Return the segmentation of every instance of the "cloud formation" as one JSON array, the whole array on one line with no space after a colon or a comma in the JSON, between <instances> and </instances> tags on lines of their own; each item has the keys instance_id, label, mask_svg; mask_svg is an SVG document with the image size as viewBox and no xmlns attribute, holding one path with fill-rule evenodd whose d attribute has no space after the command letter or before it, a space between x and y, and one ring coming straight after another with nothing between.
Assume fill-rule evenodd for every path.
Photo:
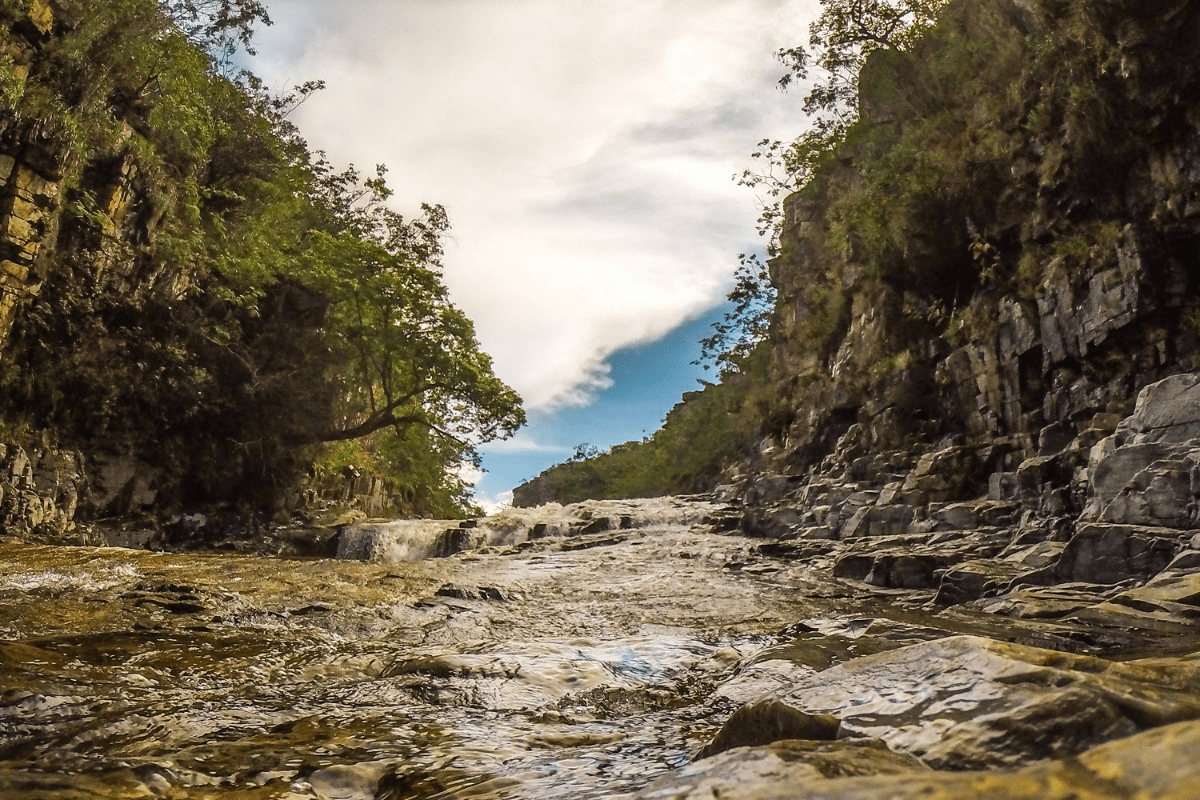
<instances>
[{"instance_id":1,"label":"cloud formation","mask_svg":"<svg viewBox=\"0 0 1200 800\"><path fill-rule=\"evenodd\" d=\"M655 339L720 302L727 289L738 253L756 248L754 197L731 182L759 138L795 135L802 124L797 100L781 97L774 84L782 68L771 59L776 48L801 42L817 3L797 0L363 0L335 7L312 0L289 0L269 8L276 25L260 34L257 69L275 87L321 77L329 87L300 108L294 116L313 147L325 150L334 163L388 164L399 210L413 210L421 201L445 204L454 227L444 275L455 301L473 320L499 376L523 394L530 409L583 403L609 383L606 358L620 347Z\"/></svg>"}]
</instances>

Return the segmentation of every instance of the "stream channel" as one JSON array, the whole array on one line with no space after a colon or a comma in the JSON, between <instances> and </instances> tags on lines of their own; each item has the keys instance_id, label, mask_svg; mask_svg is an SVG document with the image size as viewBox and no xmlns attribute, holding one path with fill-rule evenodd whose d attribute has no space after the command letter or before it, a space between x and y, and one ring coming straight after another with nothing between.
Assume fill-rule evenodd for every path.
<instances>
[{"instance_id":1,"label":"stream channel","mask_svg":"<svg viewBox=\"0 0 1200 800\"><path fill-rule=\"evenodd\" d=\"M121 548L51 547L11 541L0 545L0 798L591 798L628 794L691 760L735 709L798 671L946 635L909 607L866 600L799 564L760 559L753 540L711 533L700 521L712 507L703 502L663 499L625 506L624 528L529 540L526 518L480 548L444 558L397 560L415 536L359 525L358 536L378 545L372 560L289 558L257 554L163 553ZM806 649L805 666L786 660L798 648Z\"/></svg>"}]
</instances>

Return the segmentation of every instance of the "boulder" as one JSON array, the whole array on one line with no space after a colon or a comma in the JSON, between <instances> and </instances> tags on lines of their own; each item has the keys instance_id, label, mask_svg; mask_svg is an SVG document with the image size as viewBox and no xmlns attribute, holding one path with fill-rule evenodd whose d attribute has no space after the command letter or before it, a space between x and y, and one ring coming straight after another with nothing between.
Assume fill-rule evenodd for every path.
<instances>
[{"instance_id":1,"label":"boulder","mask_svg":"<svg viewBox=\"0 0 1200 800\"><path fill-rule=\"evenodd\" d=\"M1145 800L1195 800L1200 797L1200 762L1194 756L1200 749L1200 722L1184 721L1093 747L1077 757L1042 762L1018 770L955 772L932 772L871 742L781 742L765 747L739 749L697 763L659 781L633 796L638 800L709 800L733 796L743 800L1114 800L1118 798Z\"/></svg>"},{"instance_id":2,"label":"boulder","mask_svg":"<svg viewBox=\"0 0 1200 800\"><path fill-rule=\"evenodd\" d=\"M1186 527L1191 516L1189 505L1194 499L1192 476L1200 459L1200 442L1193 448L1187 445L1163 443L1146 443L1117 446L1117 436L1102 440L1092 448L1089 458L1089 476L1088 501L1083 513L1086 518L1138 524L1155 524L1138 520L1161 519L1177 522L1179 527ZM1152 496L1139 501L1137 495L1150 491Z\"/></svg>"},{"instance_id":3,"label":"boulder","mask_svg":"<svg viewBox=\"0 0 1200 800\"><path fill-rule=\"evenodd\" d=\"M1196 505L1192 490L1192 471L1190 462L1172 459L1156 460L1131 478L1114 498L1102 507L1098 520L1106 522L1178 528L1193 528L1196 521Z\"/></svg>"},{"instance_id":4,"label":"boulder","mask_svg":"<svg viewBox=\"0 0 1200 800\"><path fill-rule=\"evenodd\" d=\"M1200 717L1200 667L1187 661L1170 668L1118 663L970 636L955 636L854 659L796 681L777 699L807 714L831 714L841 719L841 735L879 738L894 750L915 755L934 768L975 769L1016 766L1047 758L1067 758L1105 741L1133 734L1146 727Z\"/></svg>"},{"instance_id":5,"label":"boulder","mask_svg":"<svg viewBox=\"0 0 1200 800\"><path fill-rule=\"evenodd\" d=\"M1138 396L1134 412L1129 421L1129 428L1137 443L1177 443L1200 438L1200 374L1183 374L1173 376L1144 387Z\"/></svg>"}]
</instances>

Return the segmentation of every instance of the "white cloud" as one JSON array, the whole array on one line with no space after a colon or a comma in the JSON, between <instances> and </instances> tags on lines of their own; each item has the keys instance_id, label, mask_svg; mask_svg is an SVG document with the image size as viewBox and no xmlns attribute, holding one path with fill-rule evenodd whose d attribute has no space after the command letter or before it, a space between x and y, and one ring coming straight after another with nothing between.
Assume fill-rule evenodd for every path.
<instances>
[{"instance_id":1,"label":"white cloud","mask_svg":"<svg viewBox=\"0 0 1200 800\"><path fill-rule=\"evenodd\" d=\"M508 439L491 441L482 447L487 453L496 454L541 453L555 454L571 452L571 448L560 445L543 443L532 438L523 430Z\"/></svg>"},{"instance_id":2,"label":"white cloud","mask_svg":"<svg viewBox=\"0 0 1200 800\"><path fill-rule=\"evenodd\" d=\"M327 151L334 162L387 163L400 205L411 211L422 201L446 204L455 232L446 260L446 279L455 300L473 320L501 378L522 393L529 408L580 403L609 380L605 358L622 346L654 339L722 299L738 253L755 247L753 198L730 181L760 138L798 133L798 100L784 100L772 85L782 68L770 58L776 48L800 42L817 3L798 0L365 0L333 6L314 0L291 0L270 7L277 24L261 36L258 68L275 87L319 76L329 87L298 110L295 118L313 146Z\"/></svg>"}]
</instances>

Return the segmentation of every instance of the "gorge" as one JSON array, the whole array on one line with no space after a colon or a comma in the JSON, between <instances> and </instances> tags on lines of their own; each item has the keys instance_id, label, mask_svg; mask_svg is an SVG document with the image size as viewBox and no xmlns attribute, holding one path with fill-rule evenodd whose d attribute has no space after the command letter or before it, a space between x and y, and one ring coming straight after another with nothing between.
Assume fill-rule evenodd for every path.
<instances>
[{"instance_id":1,"label":"gorge","mask_svg":"<svg viewBox=\"0 0 1200 800\"><path fill-rule=\"evenodd\" d=\"M178 258L189 218L162 197L188 195L166 168L197 159L151 109L117 95L104 99L122 158L82 162L68 131L12 114L0 132L0 333L7 334L4 433L0 438L0 794L7 798L827 798L1200 798L1200 114L1200 2L953 0L919 40L871 52L857 77L858 119L813 156L804 186L784 199L767 334L715 383L685 397L651 438L555 467L515 491L516 509L456 520L462 487L427 488L366 470L362 457L418 453L403 475L439 474L438 424L347 456L305 450L329 427L353 428L325 380L362 328L323 338L352 274L334 269L348 251L396 267L367 234L317 215L322 235L276 250L280 196L255 171L203 185L204 257ZM62 56L55 45L89 28L84 4L38 0L6 6L5 64L19 83ZM519 407L438 291L433 270L413 273L464 343L476 423L498 435L517 426ZM250 278L220 237L235 228L287 262ZM116 424L112 408L129 396L151 411L152 423ZM406 408L366 389L356 396L377 422ZM433 208L409 233L435 251L440 222ZM234 128L276 118L262 110L223 117ZM153 394L122 394L129 376L152 376ZM309 156L275 158L273 181ZM213 416L196 400L226 386ZM69 393L86 389L98 405L79 409ZM311 258L333 270L285 271ZM242 438L221 437L234 419Z\"/></svg>"}]
</instances>

